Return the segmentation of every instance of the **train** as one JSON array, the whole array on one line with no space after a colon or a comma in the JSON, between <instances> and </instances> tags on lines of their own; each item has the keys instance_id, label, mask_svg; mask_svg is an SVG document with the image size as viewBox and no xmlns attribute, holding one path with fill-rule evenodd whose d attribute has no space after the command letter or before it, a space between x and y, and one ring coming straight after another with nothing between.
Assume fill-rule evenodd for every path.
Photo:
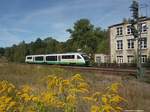
<instances>
[{"instance_id":1,"label":"train","mask_svg":"<svg viewBox=\"0 0 150 112\"><path fill-rule=\"evenodd\" d=\"M89 66L90 64L90 59L88 55L84 53L63 53L59 54L50 54L34 55L27 55L25 59L26 64L27 63L34 64L51 64L55 65L53 64L57 65L55 64L60 65L80 65Z\"/></svg>"}]
</instances>

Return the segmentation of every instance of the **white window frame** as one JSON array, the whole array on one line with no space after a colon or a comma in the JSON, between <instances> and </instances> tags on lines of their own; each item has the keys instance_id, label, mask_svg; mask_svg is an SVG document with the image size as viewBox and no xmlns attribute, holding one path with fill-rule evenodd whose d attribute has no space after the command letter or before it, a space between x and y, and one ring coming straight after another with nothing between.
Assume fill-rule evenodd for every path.
<instances>
[{"instance_id":1,"label":"white window frame","mask_svg":"<svg viewBox=\"0 0 150 112\"><path fill-rule=\"evenodd\" d=\"M147 61L147 55L141 55L141 63L146 63Z\"/></svg>"},{"instance_id":2,"label":"white window frame","mask_svg":"<svg viewBox=\"0 0 150 112\"><path fill-rule=\"evenodd\" d=\"M116 32L118 36L121 35L123 35L123 27L117 27L116 30L118 32Z\"/></svg>"},{"instance_id":3,"label":"white window frame","mask_svg":"<svg viewBox=\"0 0 150 112\"><path fill-rule=\"evenodd\" d=\"M141 49L146 49L147 47L147 38L142 38L141 41Z\"/></svg>"},{"instance_id":4,"label":"white window frame","mask_svg":"<svg viewBox=\"0 0 150 112\"><path fill-rule=\"evenodd\" d=\"M117 56L117 63L123 63L123 56Z\"/></svg>"},{"instance_id":5,"label":"white window frame","mask_svg":"<svg viewBox=\"0 0 150 112\"><path fill-rule=\"evenodd\" d=\"M134 56L132 55L128 55L127 57L128 63L132 63L134 59Z\"/></svg>"},{"instance_id":6,"label":"white window frame","mask_svg":"<svg viewBox=\"0 0 150 112\"><path fill-rule=\"evenodd\" d=\"M130 26L131 28L131 25L128 25L127 28L127 35L128 35L132 34L131 30Z\"/></svg>"},{"instance_id":7,"label":"white window frame","mask_svg":"<svg viewBox=\"0 0 150 112\"><path fill-rule=\"evenodd\" d=\"M146 23L145 23L141 23L141 32L143 33L147 32L147 28L148 30L147 25Z\"/></svg>"},{"instance_id":8,"label":"white window frame","mask_svg":"<svg viewBox=\"0 0 150 112\"><path fill-rule=\"evenodd\" d=\"M104 56L104 63L108 62L108 56Z\"/></svg>"},{"instance_id":9,"label":"white window frame","mask_svg":"<svg viewBox=\"0 0 150 112\"><path fill-rule=\"evenodd\" d=\"M97 64L102 63L102 59L101 56L96 56L96 63L99 63Z\"/></svg>"},{"instance_id":10,"label":"white window frame","mask_svg":"<svg viewBox=\"0 0 150 112\"><path fill-rule=\"evenodd\" d=\"M123 48L123 40L117 40L117 50L122 50Z\"/></svg>"},{"instance_id":11,"label":"white window frame","mask_svg":"<svg viewBox=\"0 0 150 112\"><path fill-rule=\"evenodd\" d=\"M133 39L129 39L127 40L128 48L129 49L133 49L134 47L134 40Z\"/></svg>"}]
</instances>

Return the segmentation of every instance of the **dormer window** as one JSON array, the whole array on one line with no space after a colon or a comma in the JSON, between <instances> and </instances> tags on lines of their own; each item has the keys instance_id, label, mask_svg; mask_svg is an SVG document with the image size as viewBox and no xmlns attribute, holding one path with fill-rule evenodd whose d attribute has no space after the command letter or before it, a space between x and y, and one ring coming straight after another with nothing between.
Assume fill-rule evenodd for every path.
<instances>
[{"instance_id":1,"label":"dormer window","mask_svg":"<svg viewBox=\"0 0 150 112\"><path fill-rule=\"evenodd\" d=\"M121 27L117 27L117 35L123 35L123 28Z\"/></svg>"}]
</instances>

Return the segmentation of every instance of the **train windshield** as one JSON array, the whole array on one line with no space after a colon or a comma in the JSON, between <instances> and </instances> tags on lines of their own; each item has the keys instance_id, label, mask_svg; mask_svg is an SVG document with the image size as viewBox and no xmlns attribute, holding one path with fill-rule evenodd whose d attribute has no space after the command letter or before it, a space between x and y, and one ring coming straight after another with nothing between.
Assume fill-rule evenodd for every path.
<instances>
[{"instance_id":1,"label":"train windshield","mask_svg":"<svg viewBox=\"0 0 150 112\"><path fill-rule=\"evenodd\" d=\"M82 54L82 55L85 60L89 60L89 58L86 54Z\"/></svg>"}]
</instances>

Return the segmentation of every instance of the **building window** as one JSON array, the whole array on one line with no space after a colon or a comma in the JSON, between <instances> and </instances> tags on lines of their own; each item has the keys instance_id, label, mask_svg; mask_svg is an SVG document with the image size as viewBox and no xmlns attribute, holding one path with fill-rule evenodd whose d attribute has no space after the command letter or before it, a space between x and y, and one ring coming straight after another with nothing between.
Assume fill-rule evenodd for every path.
<instances>
[{"instance_id":1,"label":"building window","mask_svg":"<svg viewBox=\"0 0 150 112\"><path fill-rule=\"evenodd\" d=\"M123 35L123 28L122 27L118 27L117 30L117 35Z\"/></svg>"},{"instance_id":2,"label":"building window","mask_svg":"<svg viewBox=\"0 0 150 112\"><path fill-rule=\"evenodd\" d=\"M117 40L117 48L118 50L123 49L123 41L121 40Z\"/></svg>"},{"instance_id":3,"label":"building window","mask_svg":"<svg viewBox=\"0 0 150 112\"><path fill-rule=\"evenodd\" d=\"M141 27L141 32L147 32L147 26L144 22Z\"/></svg>"},{"instance_id":4,"label":"building window","mask_svg":"<svg viewBox=\"0 0 150 112\"><path fill-rule=\"evenodd\" d=\"M132 63L134 59L134 56L131 55L127 56L128 62L128 63Z\"/></svg>"},{"instance_id":5,"label":"building window","mask_svg":"<svg viewBox=\"0 0 150 112\"><path fill-rule=\"evenodd\" d=\"M99 56L96 57L96 62L99 63L101 63L101 57Z\"/></svg>"},{"instance_id":6,"label":"building window","mask_svg":"<svg viewBox=\"0 0 150 112\"><path fill-rule=\"evenodd\" d=\"M141 41L141 49L147 48L147 38L142 38Z\"/></svg>"},{"instance_id":7,"label":"building window","mask_svg":"<svg viewBox=\"0 0 150 112\"><path fill-rule=\"evenodd\" d=\"M134 48L134 41L135 40L131 39L126 40L128 41L128 49Z\"/></svg>"},{"instance_id":8,"label":"building window","mask_svg":"<svg viewBox=\"0 0 150 112\"><path fill-rule=\"evenodd\" d=\"M147 62L147 55L142 55L141 58L141 62L143 63Z\"/></svg>"},{"instance_id":9,"label":"building window","mask_svg":"<svg viewBox=\"0 0 150 112\"><path fill-rule=\"evenodd\" d=\"M108 62L108 56L104 56L104 61L105 63Z\"/></svg>"},{"instance_id":10,"label":"building window","mask_svg":"<svg viewBox=\"0 0 150 112\"><path fill-rule=\"evenodd\" d=\"M117 56L117 63L123 63L123 56Z\"/></svg>"},{"instance_id":11,"label":"building window","mask_svg":"<svg viewBox=\"0 0 150 112\"><path fill-rule=\"evenodd\" d=\"M128 35L132 34L131 30L131 26L129 26L131 25L127 26L127 33Z\"/></svg>"}]
</instances>

